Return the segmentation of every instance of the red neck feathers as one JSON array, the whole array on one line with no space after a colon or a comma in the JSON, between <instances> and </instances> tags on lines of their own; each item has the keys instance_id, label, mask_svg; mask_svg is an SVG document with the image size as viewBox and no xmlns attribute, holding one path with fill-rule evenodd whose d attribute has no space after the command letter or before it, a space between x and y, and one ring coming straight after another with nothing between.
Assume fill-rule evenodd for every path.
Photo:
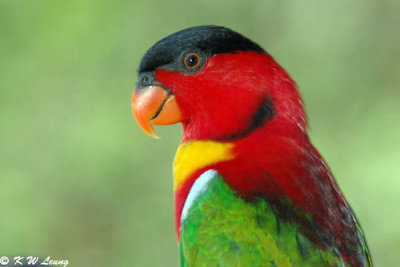
<instances>
[{"instance_id":1,"label":"red neck feathers","mask_svg":"<svg viewBox=\"0 0 400 267\"><path fill-rule=\"evenodd\" d=\"M177 232L179 237L180 215L188 193L196 178L206 169L216 169L224 178L227 183L246 199L261 195L272 202L286 197L290 202L310 216L322 234L315 235L309 221L294 216L293 220L298 220L306 235L322 246L326 240L319 240L323 237L339 232L347 233L356 231L354 224L345 222L354 218L347 215L350 211L333 178L326 164L309 141L306 130L307 122L301 99L294 82L284 70L267 54L255 52L238 52L234 54L219 54L209 58L202 70L193 74L188 74L162 70L156 70L156 78L174 94L185 119L182 123L184 131L182 142L201 140L210 140L214 142L231 143L233 159L218 162L194 171L176 192L176 200ZM344 237L339 234L331 241L337 243L338 247L343 247L341 243Z\"/></svg>"},{"instance_id":2,"label":"red neck feathers","mask_svg":"<svg viewBox=\"0 0 400 267\"><path fill-rule=\"evenodd\" d=\"M183 73L160 70L156 71L156 78L174 94L184 115L188 119L183 122L184 133L182 141L193 140L221 140L228 139L236 134L248 131L257 112L264 101L270 101L273 107L273 120L263 125L258 125L257 129L266 128L270 130L277 131L279 135L289 135L304 136L304 130L306 126L306 119L302 102L294 82L284 70L274 60L270 55L256 52L238 52L234 54L219 54L209 58L201 71L190 75Z\"/></svg>"}]
</instances>

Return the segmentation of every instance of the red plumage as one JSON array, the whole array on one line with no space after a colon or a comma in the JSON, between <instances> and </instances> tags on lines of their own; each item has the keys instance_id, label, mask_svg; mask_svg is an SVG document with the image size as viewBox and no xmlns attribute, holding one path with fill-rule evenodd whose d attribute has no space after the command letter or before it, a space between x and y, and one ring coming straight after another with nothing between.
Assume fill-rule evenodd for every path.
<instances>
[{"instance_id":1,"label":"red plumage","mask_svg":"<svg viewBox=\"0 0 400 267\"><path fill-rule=\"evenodd\" d=\"M356 247L359 241L356 235L358 231L352 214L337 186L328 167L310 142L306 133L307 123L301 99L294 82L284 70L269 55L255 52L238 52L234 54L218 54L209 58L201 71L189 75L184 73L161 70L155 72L156 79L172 91L176 97L184 118L190 118L182 121L184 131L182 143L189 140L207 140L211 139L226 140L235 144L233 151L235 159L206 167L216 169L235 190L245 198L251 198L256 194L260 194L271 201L287 197L293 204L306 212L316 224L316 229L306 218L297 218L295 214L287 214L287 220L298 220L305 235L322 247L332 242L337 246L347 262L357 262L351 256L351 248ZM250 132L245 138L229 140L229 134L237 132L245 132L248 127L250 117L256 112L260 104L266 97L272 99L274 115L271 120ZM188 193L194 181L203 170L197 170L176 193L176 220L178 229L182 209ZM335 236L334 240L329 240L330 236Z\"/></svg>"}]
</instances>

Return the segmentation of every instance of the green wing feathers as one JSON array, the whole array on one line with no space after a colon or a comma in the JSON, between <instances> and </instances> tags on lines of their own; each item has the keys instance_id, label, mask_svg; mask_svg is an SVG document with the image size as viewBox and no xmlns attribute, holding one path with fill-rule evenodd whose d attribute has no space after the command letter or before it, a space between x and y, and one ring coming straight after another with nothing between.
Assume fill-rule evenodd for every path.
<instances>
[{"instance_id":1,"label":"green wing feathers","mask_svg":"<svg viewBox=\"0 0 400 267\"><path fill-rule=\"evenodd\" d=\"M264 198L256 198L251 201L247 201L237 196L233 190L226 184L221 176L217 175L207 184L208 188L194 201L181 225L180 250L181 266L241 266L245 267L254 266L346 266L338 252L323 250L312 243L300 232L297 224L283 221L276 215L273 209Z\"/></svg>"}]
</instances>

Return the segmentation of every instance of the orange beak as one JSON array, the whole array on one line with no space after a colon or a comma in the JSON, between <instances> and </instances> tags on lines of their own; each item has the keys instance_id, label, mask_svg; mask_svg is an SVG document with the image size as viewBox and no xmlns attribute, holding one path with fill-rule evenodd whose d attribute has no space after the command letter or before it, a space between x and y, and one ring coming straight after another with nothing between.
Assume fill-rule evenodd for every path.
<instances>
[{"instance_id":1,"label":"orange beak","mask_svg":"<svg viewBox=\"0 0 400 267\"><path fill-rule=\"evenodd\" d=\"M153 137L158 138L151 125L170 125L182 121L182 117L181 112L175 100L175 96L167 92L164 88L157 86L149 86L135 91L132 97L132 108L133 114L137 122L144 132Z\"/></svg>"}]
</instances>

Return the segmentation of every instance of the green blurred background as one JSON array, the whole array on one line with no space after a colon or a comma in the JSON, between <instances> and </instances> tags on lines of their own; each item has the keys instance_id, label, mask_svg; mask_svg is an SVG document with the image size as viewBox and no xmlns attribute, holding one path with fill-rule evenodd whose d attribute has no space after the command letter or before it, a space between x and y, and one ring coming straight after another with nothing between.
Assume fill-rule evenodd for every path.
<instances>
[{"instance_id":1,"label":"green blurred background","mask_svg":"<svg viewBox=\"0 0 400 267\"><path fill-rule=\"evenodd\" d=\"M192 25L215 24L231 27L259 43L283 65L298 83L305 101L310 122L310 136L332 169L340 186L357 214L365 231L376 266L397 266L400 259L400 165L400 1L327 1L313 0L291 1L219 1L149 0L145 1L25 0L0 0L0 256L33 255L70 260L70 266L177 266L178 258L175 244L171 163L181 136L180 126L156 128L162 140L153 140L140 131L131 115L130 98L135 85L137 68L142 55L152 44L168 34Z\"/></svg>"}]
</instances>

